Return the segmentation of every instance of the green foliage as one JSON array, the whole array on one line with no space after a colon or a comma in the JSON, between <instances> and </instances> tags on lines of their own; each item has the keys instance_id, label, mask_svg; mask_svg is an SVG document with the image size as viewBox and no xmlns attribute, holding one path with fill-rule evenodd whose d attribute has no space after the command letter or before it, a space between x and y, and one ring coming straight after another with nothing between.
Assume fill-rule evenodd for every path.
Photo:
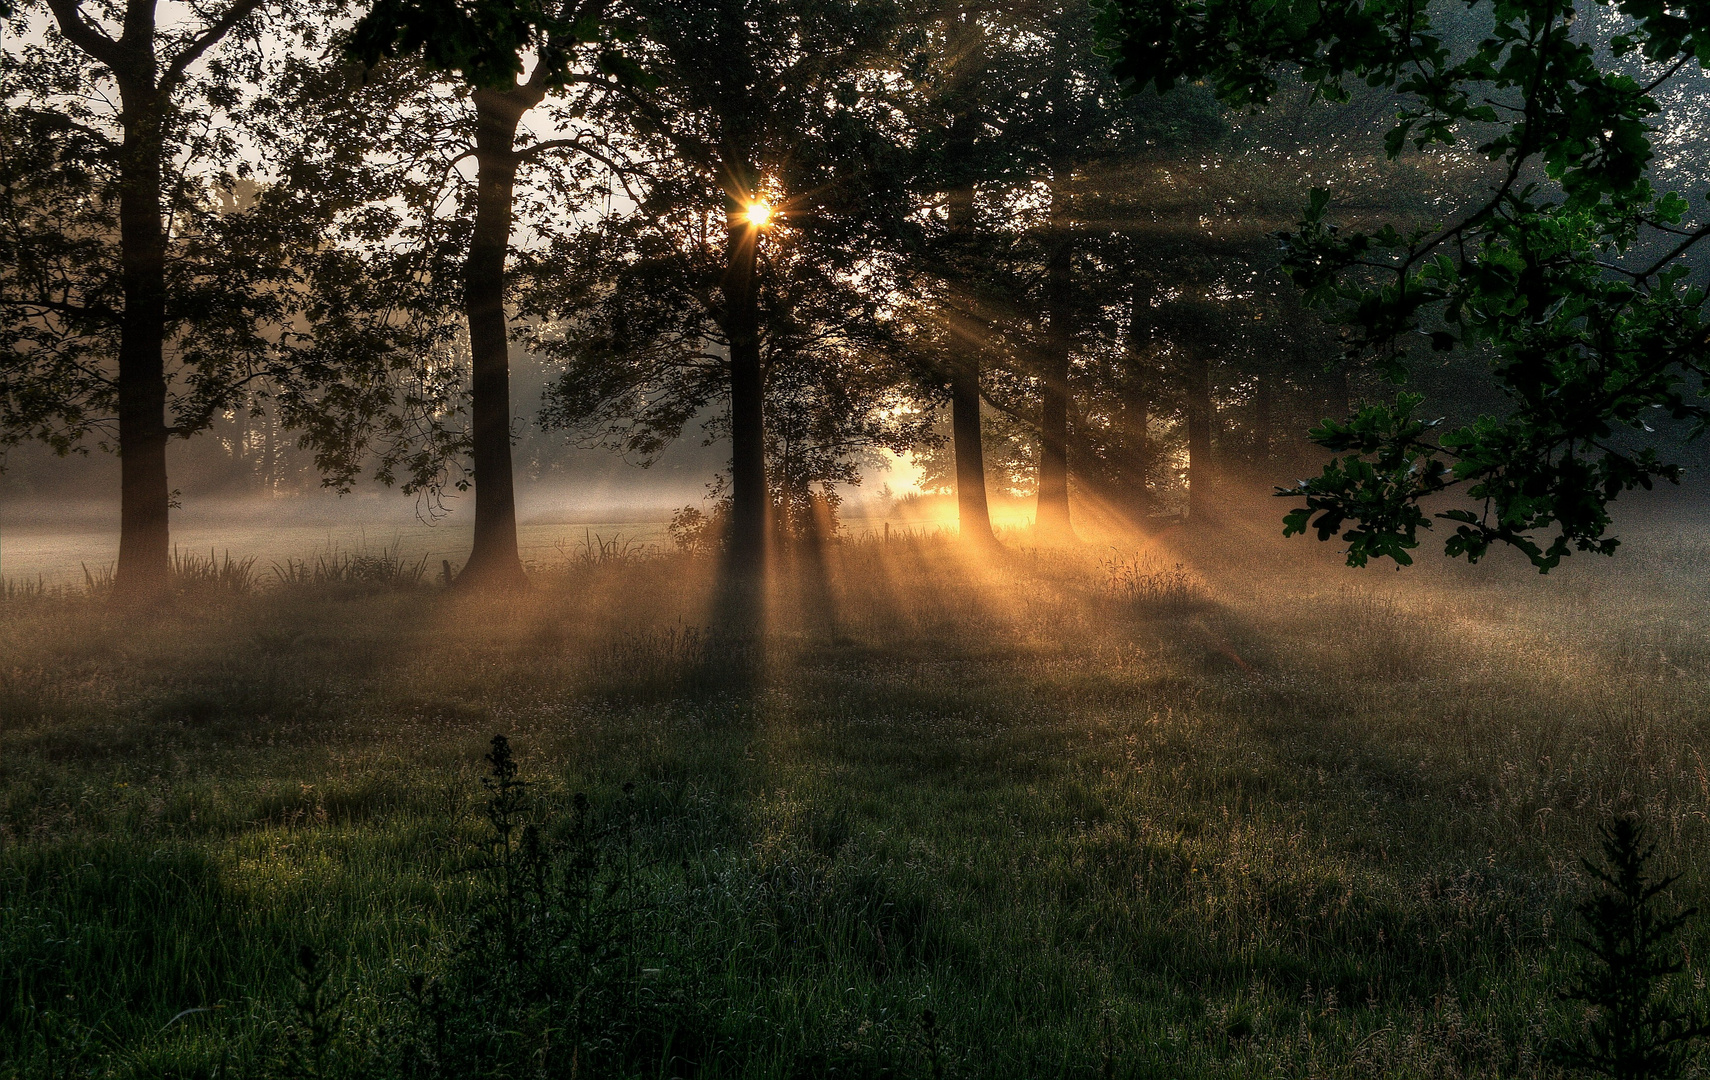
<instances>
[{"instance_id":1,"label":"green foliage","mask_svg":"<svg viewBox=\"0 0 1710 1080\"><path fill-rule=\"evenodd\" d=\"M1710 420L1702 401L1709 343L1704 332L1705 289L1693 280L1686 257L1710 228L1686 221L1687 200L1654 189L1648 177L1656 88L1687 64L1698 62L1710 17L1695 7L1682 14L1647 2L1606 5L1627 21L1605 51L1574 27L1577 12L1570 0L1466 1L1463 13L1383 0L1301 4L1256 0L1111 0L1100 21L1116 73L1134 85L1206 78L1229 103L1262 106L1278 92L1277 70L1292 64L1315 94L1343 101L1357 82L1393 91L1403 106L1384 143L1390 156L1450 148L1469 138L1494 168L1492 187L1440 229L1342 229L1328 222L1329 194L1315 191L1299 226L1283 236L1285 265L1310 302L1332 311L1349 329L1349 355L1368 356L1393 380L1407 377L1409 343L1425 339L1434 352L1466 347L1488 357L1509 409L1448 433L1426 448L1408 416L1417 402L1321 429L1325 445L1356 453L1301 490L1332 535L1343 519L1360 522L1348 559L1400 555L1430 521L1413 506L1446 487L1458 486L1482 510L1456 509L1440 515L1457 524L1445 551L1475 559L1497 543L1518 547L1543 572L1574 550L1613 553L1608 504L1624 492L1679 478L1681 469L1658 455L1648 420L1661 414L1697 436ZM1449 462L1449 477L1428 468L1411 478L1399 469L1422 454Z\"/></svg>"},{"instance_id":2,"label":"green foliage","mask_svg":"<svg viewBox=\"0 0 1710 1080\"><path fill-rule=\"evenodd\" d=\"M360 18L343 45L346 54L372 68L384 59L417 56L430 71L455 72L468 86L501 90L515 87L523 69L524 54L532 53L536 64L529 81L547 87L561 87L571 82L603 79L619 85L639 87L652 85L652 78L625 52L636 31L612 16L608 0L376 0Z\"/></svg>"},{"instance_id":3,"label":"green foliage","mask_svg":"<svg viewBox=\"0 0 1710 1080\"><path fill-rule=\"evenodd\" d=\"M1443 490L1448 470L1435 458L1436 447L1424 438L1435 425L1413 417L1422 397L1403 393L1394 408L1382 404L1365 407L1347 422L1327 420L1312 431L1313 440L1338 452L1358 455L1327 464L1319 477L1299 482L1307 505L1286 515L1284 536L1316 530L1321 541L1336 535L1351 518L1356 524L1341 535L1349 545L1348 563L1363 567L1371 557L1388 557L1405 566L1413 561L1406 551L1417 546L1416 529L1428 523L1416 502L1421 496ZM1364 455L1376 455L1370 462Z\"/></svg>"},{"instance_id":4,"label":"green foliage","mask_svg":"<svg viewBox=\"0 0 1710 1080\"><path fill-rule=\"evenodd\" d=\"M1586 956L1562 997L1596 1010L1589 1029L1558 1046L1555 1057L1572 1069L1622 1080L1670 1080L1681 1075L1698 1054L1697 1041L1710 1034L1710 1025L1696 1012L1682 1009L1667 993L1667 979L1682 970L1679 935L1696 911L1689 909L1669 914L1658 909L1677 876L1657 878L1646 867L1656 853L1655 845L1647 842L1643 825L1633 815L1621 815L1601 827L1603 862L1581 861L1601 888L1577 908L1589 934L1574 940Z\"/></svg>"},{"instance_id":5,"label":"green foliage","mask_svg":"<svg viewBox=\"0 0 1710 1080\"><path fill-rule=\"evenodd\" d=\"M331 486L346 488L372 464L376 477L433 495L460 443L448 420L457 414L456 373L445 361L447 274L417 247L399 250L398 238L420 238L404 209L422 203L421 184L365 154L389 149L383 136L396 99L374 105L390 86L369 89L365 112L345 108L352 91L343 71L319 54L338 4L292 5L274 15L239 2L231 12L252 11L232 26L217 19L196 53L206 60L176 70L151 102L152 120L120 109L114 72L59 31L7 34L0 76L0 137L7 147L0 171L0 447L33 438L61 454L118 449L119 361L129 299L119 209L126 140L146 128L171 166L157 176L159 208L168 222L161 273L167 434L188 439L233 415L250 419L271 411L284 429L297 432ZM193 47L163 27L150 44L169 69Z\"/></svg>"},{"instance_id":6,"label":"green foliage","mask_svg":"<svg viewBox=\"0 0 1710 1080\"><path fill-rule=\"evenodd\" d=\"M568 47L597 33L592 18L582 13L582 5L526 0L480 0L471 3L454 0L377 0L356 24L347 48L352 55L371 66L383 58L417 55L432 69L459 72L471 85L501 87L513 84L522 70L522 53L538 48L551 64L560 65L551 77L560 81L566 73L561 65L568 57Z\"/></svg>"},{"instance_id":7,"label":"green foliage","mask_svg":"<svg viewBox=\"0 0 1710 1080\"><path fill-rule=\"evenodd\" d=\"M541 424L649 462L699 420L711 440L729 431L718 406L729 392L730 301L723 290L731 254L728 214L756 197L771 199L779 214L757 238L758 339L764 376L765 450L773 498L796 519L811 520L814 505L835 507L837 483L856 484L881 447L901 452L921 439L931 420L914 408L913 368L884 299L898 284L899 239L911 232L903 93L886 74L906 13L891 0L768 0L760 5L722 0L709 4L640 3L628 9L644 24L633 53L655 80L591 104L589 115L649 168L623 178L623 193L634 207L542 228L551 242L519 257L524 314L537 318L525 333L531 347L562 366L546 391Z\"/></svg>"}]
</instances>

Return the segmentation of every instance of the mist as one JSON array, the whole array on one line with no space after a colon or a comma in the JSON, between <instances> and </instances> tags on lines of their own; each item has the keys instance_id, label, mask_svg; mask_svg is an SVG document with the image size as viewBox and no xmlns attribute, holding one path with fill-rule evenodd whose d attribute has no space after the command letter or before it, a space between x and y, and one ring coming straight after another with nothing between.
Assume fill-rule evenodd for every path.
<instances>
[{"instance_id":1,"label":"mist","mask_svg":"<svg viewBox=\"0 0 1710 1080\"><path fill-rule=\"evenodd\" d=\"M937 5L883 0L0 0L0 1080L639 1080L1376 1077L1660 1080L1703 1075L1710 1027L1710 557L1710 10L1647 0L1280 4L1227 0L1065 0Z\"/></svg>"}]
</instances>

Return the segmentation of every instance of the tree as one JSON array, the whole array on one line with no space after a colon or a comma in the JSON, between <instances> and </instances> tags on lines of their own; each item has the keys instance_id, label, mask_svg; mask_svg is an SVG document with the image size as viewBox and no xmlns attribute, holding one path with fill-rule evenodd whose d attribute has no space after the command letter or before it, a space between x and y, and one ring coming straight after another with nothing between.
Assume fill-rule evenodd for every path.
<instances>
[{"instance_id":1,"label":"tree","mask_svg":"<svg viewBox=\"0 0 1710 1080\"><path fill-rule=\"evenodd\" d=\"M524 147L517 146L522 119L556 90L575 83L636 74L604 38L601 22L606 0L574 0L546 5L502 0L465 5L427 0L378 0L358 23L350 43L351 53L371 66L384 57L419 56L430 70L458 73L475 120L465 155L476 159L471 225L461 275L472 373L470 446L476 499L473 545L458 580L467 586L517 587L527 583L517 547L509 376L506 262L510 247L519 169L552 164L552 155L570 151L598 156L597 137L584 128L562 138L534 138ZM536 63L523 79L523 52L532 51Z\"/></svg>"},{"instance_id":2,"label":"tree","mask_svg":"<svg viewBox=\"0 0 1710 1080\"><path fill-rule=\"evenodd\" d=\"M636 213L608 217L597 231L563 238L537 274L531 311L554 323L537 342L568 365L551 396L547 420L562 426L614 425L609 442L646 457L677 436L700 409L722 397L729 403L721 428L731 439L729 552L735 569L748 576L763 565L773 497L767 467L787 450L769 435L769 425L813 417L811 438L821 465L788 481L843 479L824 470L886 427L872 407L885 369L872 345L883 334L877 293L885 278L884 256L907 207L897 183L887 85L876 65L892 41L898 11L882 0L803 4L795 0L706 0L689 4L659 1L631 5L642 31L633 47L650 83L628 85L603 119L635 142L637 156L657 163L633 195Z\"/></svg>"},{"instance_id":3,"label":"tree","mask_svg":"<svg viewBox=\"0 0 1710 1080\"><path fill-rule=\"evenodd\" d=\"M928 162L917 182L925 209L927 247L913 274L922 303L916 321L951 385L951 430L965 433L956 445L957 490L972 488L961 462L974 459L974 409L959 422L955 380L971 369L987 401L1004 418L997 426L1032 439L1034 448L1006 447L1001 456L1012 462L1019 451L1031 461L1041 536L1068 537L1070 478L1101 501L1126 504L1097 455L1112 446L1089 435L1106 417L1082 398L1089 390L1102 395L1110 342L1121 336L1130 285L1121 252L1122 222L1110 214L1109 181L1123 162L1203 147L1221 136L1223 129L1209 96L1188 91L1166 101L1152 94L1125 100L1092 51L1091 8L1073 4L956 10L934 25L920 94L925 103L912 111L916 152ZM959 508L965 521L981 511L964 503Z\"/></svg>"},{"instance_id":4,"label":"tree","mask_svg":"<svg viewBox=\"0 0 1710 1080\"><path fill-rule=\"evenodd\" d=\"M981 418L982 373L1002 352L1000 321L1005 301L991 268L998 251L988 209L982 211L982 193L1025 182L1037 166L1014 136L1017 119L1026 115L1025 98L1036 77L1036 49L1028 46L1048 30L1049 5L951 6L922 13L915 54L904 59L903 70L918 75L909 104L915 195L929 211L921 249L912 260L912 342L935 360L929 377L949 392L953 479L961 537L979 547L994 542L987 499Z\"/></svg>"},{"instance_id":5,"label":"tree","mask_svg":"<svg viewBox=\"0 0 1710 1080\"><path fill-rule=\"evenodd\" d=\"M1286 264L1310 301L1335 313L1350 331L1350 355L1370 357L1392 380L1408 376L1410 347L1483 352L1510 408L1447 432L1419 411L1423 398L1410 391L1313 430L1314 440L1343 456L1298 490L1306 505L1288 514L1285 531L1343 537L1351 565L1379 556L1405 563L1430 519L1421 504L1456 487L1479 509L1453 507L1435 515L1454 524L1445 553L1477 561L1496 543L1517 547L1544 573L1574 550L1613 553L1609 506L1622 492L1680 478L1680 466L1662 459L1649 419L1668 415L1695 436L1705 428L1705 289L1688 258L1710 229L1687 219L1687 200L1655 189L1649 177L1658 91L1710 52L1710 9L1666 7L1648 0L1612 0L1613 33L1583 32L1572 0L1466 1L1458 9L1344 0L1307 9L1255 0L1112 0L1103 11L1102 28L1117 75L1134 87L1205 78L1231 104L1264 105L1278 92L1277 72L1287 64L1317 93L1342 100L1356 81L1397 92L1405 104L1385 140L1388 154L1446 152L1468 138L1497 169L1491 185L1438 228L1338 228L1329 222L1330 196L1318 190L1286 242Z\"/></svg>"},{"instance_id":6,"label":"tree","mask_svg":"<svg viewBox=\"0 0 1710 1080\"><path fill-rule=\"evenodd\" d=\"M525 310L540 318L529 338L536 349L564 366L548 389L542 423L618 451L645 465L732 392L721 288L728 273L724 199L696 170L664 161L629 189L636 203L581 231L564 235L531 264ZM887 290L886 261L842 231L855 215L833 192L822 191L812 210L768 227L759 239L753 270L763 414L762 443L770 531L790 535L812 534L838 503L836 484L854 484L879 447L902 452L918 442L927 414L911 398L917 377L879 299ZM737 420L727 411L704 421L709 437L729 437ZM787 167L774 174L782 187L798 177ZM723 477L716 490L728 495L736 478ZM800 151L789 160L797 165L813 157Z\"/></svg>"},{"instance_id":7,"label":"tree","mask_svg":"<svg viewBox=\"0 0 1710 1080\"><path fill-rule=\"evenodd\" d=\"M20 7L0 84L9 152L3 164L6 232L0 242L0 404L8 440L36 435L66 453L94 432L107 431L121 457L121 537L115 589L124 598L146 597L166 585L169 564L167 440L199 431L272 361L274 352L256 326L281 314L273 287L283 272L267 260L234 258L218 236L229 224L211 213L208 172L236 155L234 140L221 128L228 114L241 106L240 82L250 71L242 51L256 41L266 20L259 0L236 0L181 24L158 22L156 0L130 0L113 9L76 0L50 0L51 27L36 4ZM168 352L180 381L169 385Z\"/></svg>"},{"instance_id":8,"label":"tree","mask_svg":"<svg viewBox=\"0 0 1710 1080\"><path fill-rule=\"evenodd\" d=\"M169 582L167 444L243 416L297 432L330 484L346 488L371 460L380 479L432 494L453 445L438 420L452 409L436 275L392 248L398 217L363 202L399 195L368 162L370 124L324 124L328 99L347 92L343 73L320 63L324 26L338 10L302 4L271 13L233 7L209 21L156 25L152 6L127 6L116 32L76 5L55 4L54 24L42 25L39 9L24 9L21 34L0 77L7 153L0 166L0 444L38 438L62 454L85 451L92 440L121 457L121 544L116 591L127 600L155 595Z\"/></svg>"},{"instance_id":9,"label":"tree","mask_svg":"<svg viewBox=\"0 0 1710 1080\"><path fill-rule=\"evenodd\" d=\"M1695 913L1694 908L1667 914L1661 902L1678 876L1654 877L1648 865L1655 854L1655 844L1646 844L1645 827L1632 815L1620 815L1600 827L1603 864L1581 860L1600 890L1576 905L1587 933L1574 939L1580 953L1577 969L1561 997L1595 1009L1589 1029L1555 1047L1554 1057L1572 1070L1626 1080L1659 1080L1681 1076L1699 1052L1698 1044L1710 1031L1710 1025L1693 1011L1681 1008L1668 993L1668 980L1685 966L1678 957L1680 933Z\"/></svg>"}]
</instances>

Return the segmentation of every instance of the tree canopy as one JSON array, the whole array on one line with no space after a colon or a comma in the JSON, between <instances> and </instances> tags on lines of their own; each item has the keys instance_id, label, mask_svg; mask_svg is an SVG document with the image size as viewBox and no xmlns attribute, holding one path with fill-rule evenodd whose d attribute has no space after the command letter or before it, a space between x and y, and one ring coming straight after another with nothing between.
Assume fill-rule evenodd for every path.
<instances>
[{"instance_id":1,"label":"tree canopy","mask_svg":"<svg viewBox=\"0 0 1710 1080\"><path fill-rule=\"evenodd\" d=\"M1444 550L1476 560L1496 544L1513 545L1545 572L1574 550L1613 552L1609 506L1622 492L1680 478L1680 466L1660 456L1650 418L1662 414L1700 433L1705 426L1706 292L1688 257L1710 229L1690 217L1686 198L1656 189L1650 177L1660 87L1710 58L1710 12L1619 0L1592 9L1564 0L1456 4L1443 7L1353 0L1307 5L1251 0L1110 0L1101 25L1116 73L1134 87L1202 78L1232 105L1264 106L1292 70L1318 95L1344 101L1356 83L1393 90L1404 102L1384 141L1388 154L1449 152L1465 141L1496 166L1495 182L1436 226L1339 228L1331 221L1331 194L1317 190L1286 240L1285 265L1310 302L1333 311L1349 331L1348 353L1370 357L1390 379L1403 380L1418 349L1484 352L1509 408L1444 432L1412 391L1316 428L1314 439L1342 456L1298 490L1306 505L1287 516L1287 531L1343 536L1354 564L1378 555L1406 563L1430 517L1423 504L1455 487L1472 503L1437 513L1453 525ZM1593 17L1601 9L1613 18L1612 34L1598 34Z\"/></svg>"}]
</instances>

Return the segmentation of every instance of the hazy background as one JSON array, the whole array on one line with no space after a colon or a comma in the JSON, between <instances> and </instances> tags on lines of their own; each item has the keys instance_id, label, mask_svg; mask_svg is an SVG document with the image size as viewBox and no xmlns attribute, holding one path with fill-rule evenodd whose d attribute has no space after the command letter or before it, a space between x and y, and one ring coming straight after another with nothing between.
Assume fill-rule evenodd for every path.
<instances>
[{"instance_id":1,"label":"hazy background","mask_svg":"<svg viewBox=\"0 0 1710 1080\"><path fill-rule=\"evenodd\" d=\"M439 507L368 480L343 496L322 487L309 454L297 448L292 433L279 433L268 418L232 417L189 440L174 440L169 447L169 475L181 496L173 517L173 541L180 550L256 557L258 568L332 552L350 553L394 548L411 559L463 561L472 535L473 493L449 492ZM577 445L559 432L543 432L534 422L545 372L535 358L518 350L513 359L519 537L524 560L547 566L597 539L644 544L668 542L667 526L674 510L703 503L730 453L726 440L709 443L697 423L648 468L598 446ZM39 443L27 442L6 450L0 479L0 576L56 584L81 583L84 571L112 565L119 549L119 461L91 444L87 453L61 458ZM876 527L888 504L880 500L885 484L899 492L912 490L913 467L900 461L892 471L870 469L866 483L848 493L844 523L852 532Z\"/></svg>"}]
</instances>

